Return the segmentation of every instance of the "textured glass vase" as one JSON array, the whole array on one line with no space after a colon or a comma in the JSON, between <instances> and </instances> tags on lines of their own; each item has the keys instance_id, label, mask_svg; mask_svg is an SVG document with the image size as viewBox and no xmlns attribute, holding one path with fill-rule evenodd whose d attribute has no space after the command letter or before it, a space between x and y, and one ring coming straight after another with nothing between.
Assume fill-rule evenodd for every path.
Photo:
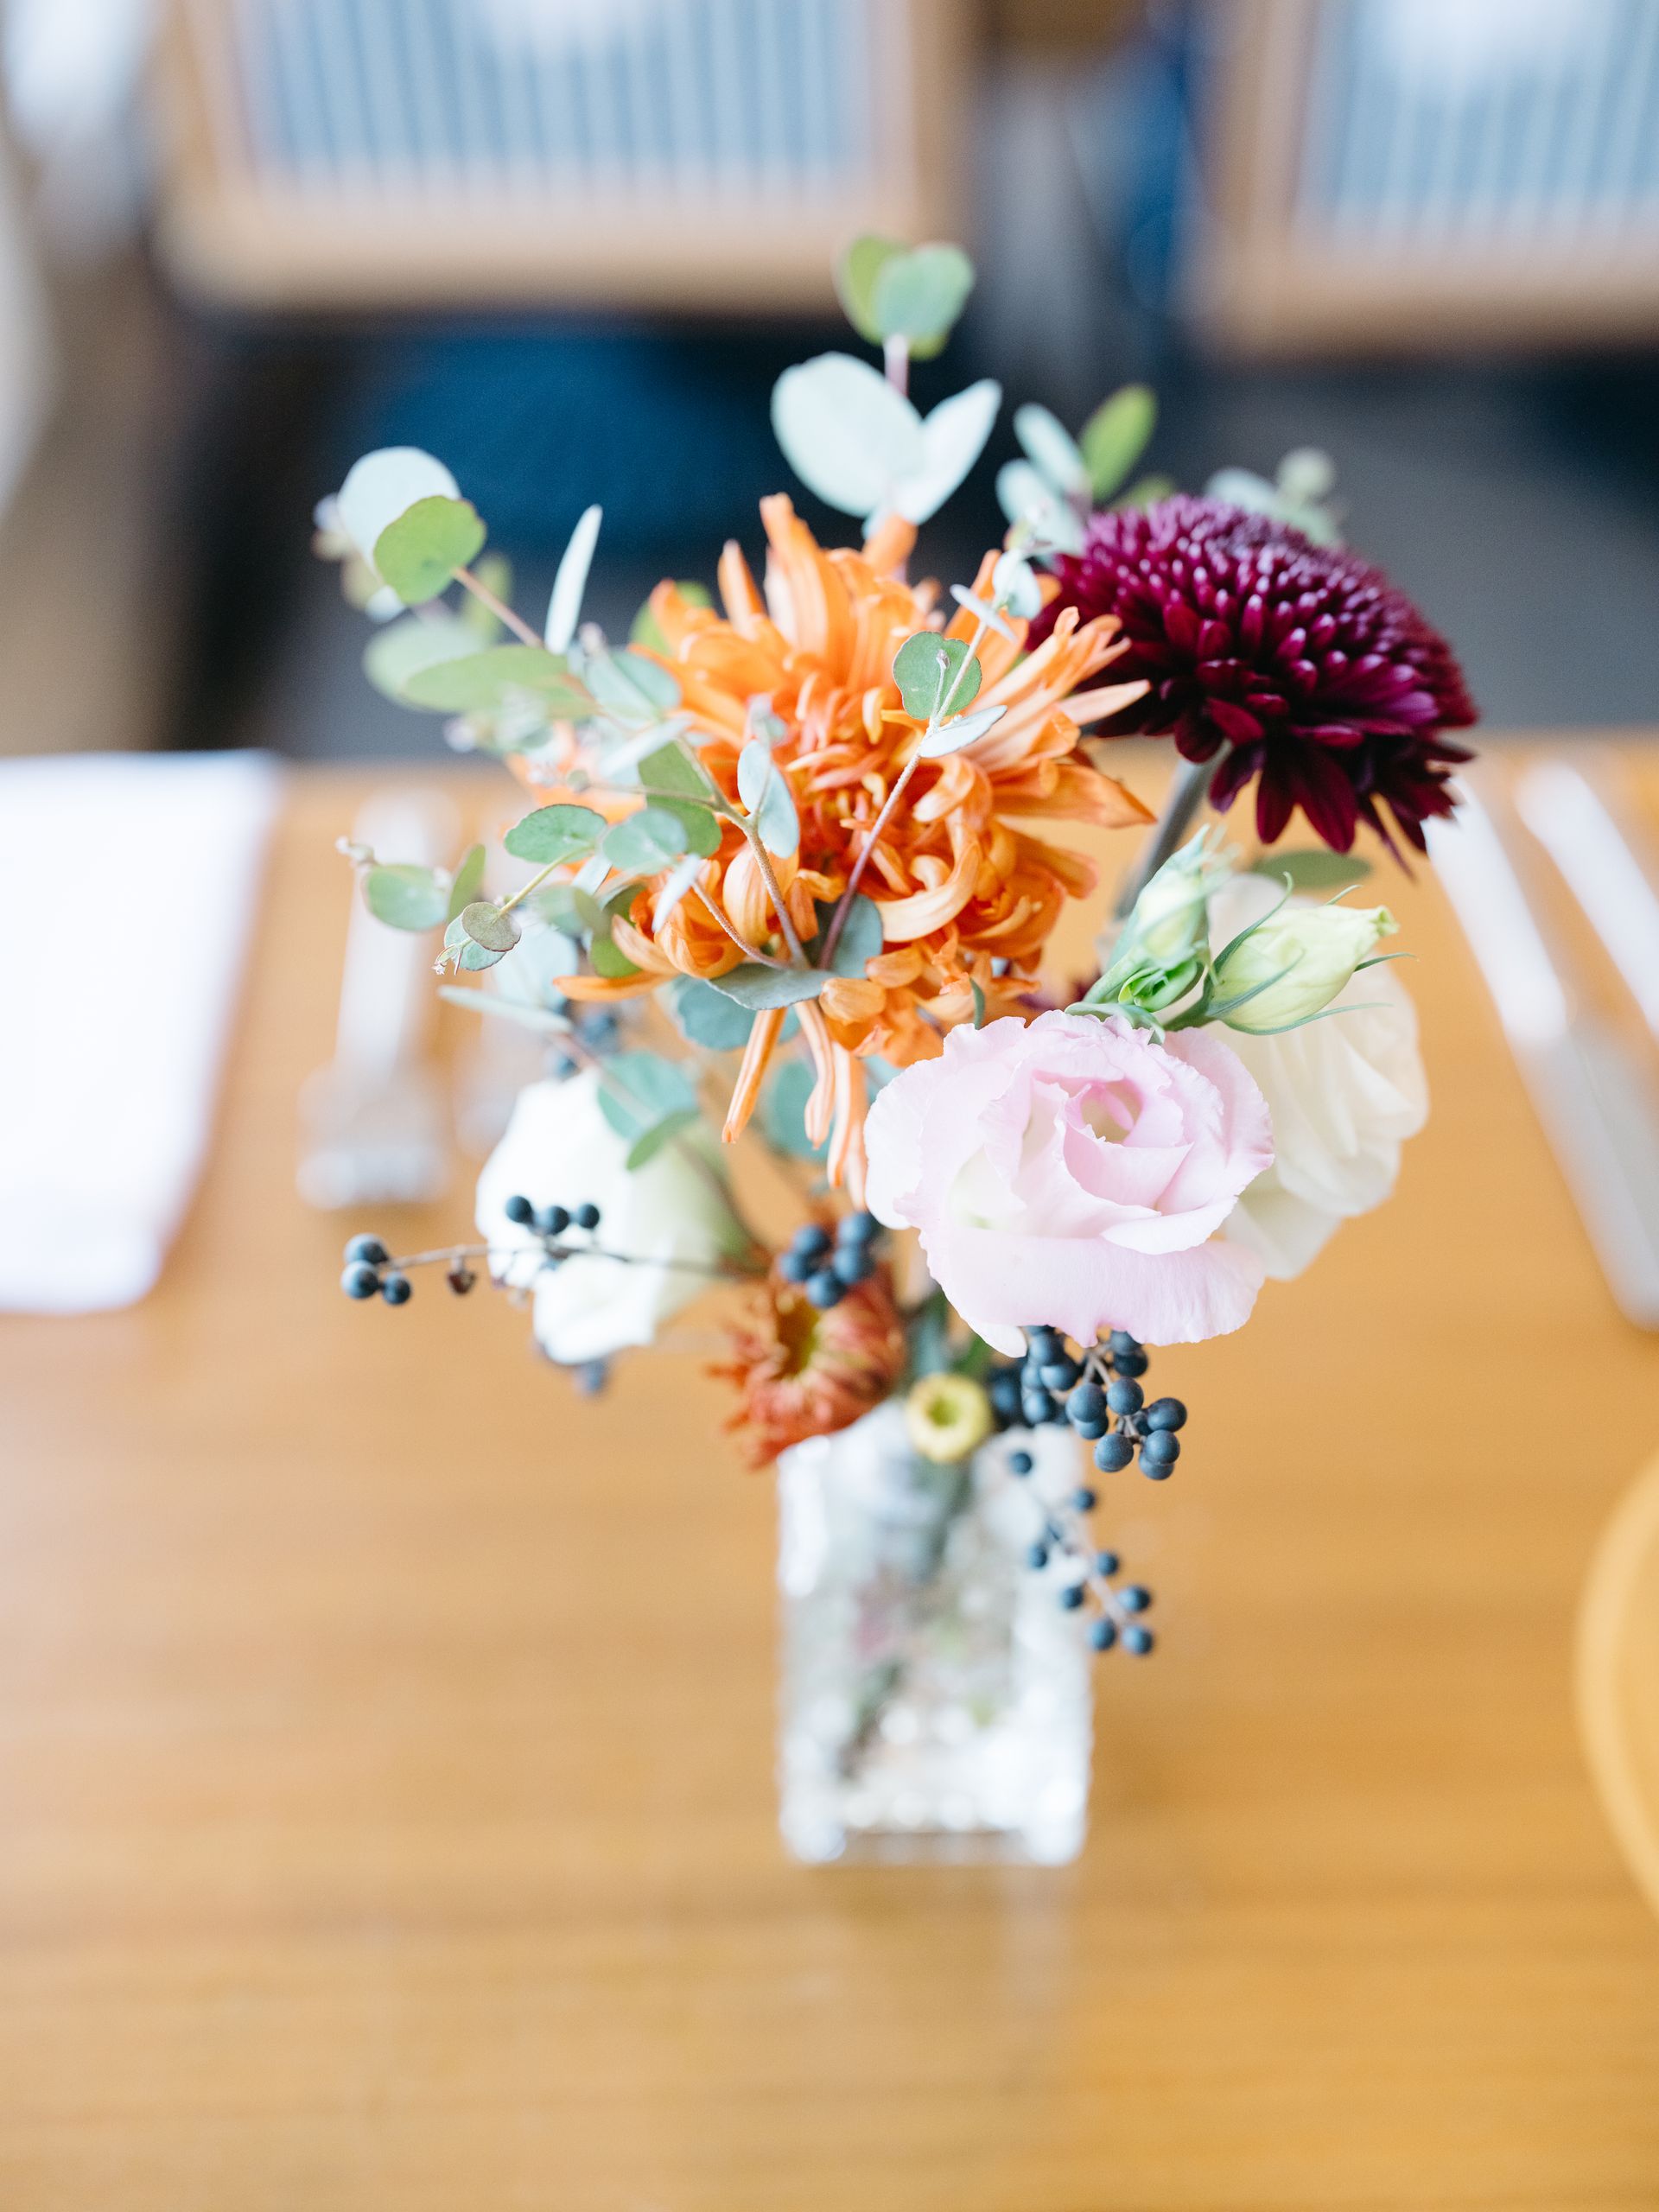
<instances>
[{"instance_id":1,"label":"textured glass vase","mask_svg":"<svg viewBox=\"0 0 1659 2212\"><path fill-rule=\"evenodd\" d=\"M1069 1431L1052 1427L992 1438L969 1462L941 1467L911 1448L902 1405L891 1400L849 1428L792 1446L779 1460L783 1649L779 1770L782 1834L800 1859L1064 1862L1077 1855L1085 1832L1091 1745L1091 1669L1076 1616L1061 1609L1056 1569L1033 1570L1027 1557L1043 1525L1042 1497L1058 1498L1080 1481L1079 1446ZM1007 1463L1014 1449L1032 1454L1033 1472L1016 1478Z\"/></svg>"}]
</instances>

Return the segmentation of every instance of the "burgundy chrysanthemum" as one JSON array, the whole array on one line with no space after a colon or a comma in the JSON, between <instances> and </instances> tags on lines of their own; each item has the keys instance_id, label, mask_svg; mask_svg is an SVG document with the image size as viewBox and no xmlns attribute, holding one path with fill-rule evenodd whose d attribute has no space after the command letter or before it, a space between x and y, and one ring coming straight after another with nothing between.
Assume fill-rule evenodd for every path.
<instances>
[{"instance_id":1,"label":"burgundy chrysanthemum","mask_svg":"<svg viewBox=\"0 0 1659 2212\"><path fill-rule=\"evenodd\" d=\"M1472 724L1477 715L1449 645L1382 574L1346 552L1319 547L1291 526L1215 499L1177 494L1142 510L1107 511L1092 518L1081 554L1056 563L1061 589L1032 628L1033 645L1046 633L1061 607L1075 605L1083 617L1116 614L1130 647L1112 670L1115 681L1146 677L1149 692L1116 723L1116 729L1172 734L1185 758L1204 762L1227 746L1212 785L1213 803L1224 808L1256 776L1256 823L1264 843L1278 839L1298 804L1325 842L1345 852L1362 818L1392 842L1383 806L1407 840L1421 849L1424 818L1452 811L1446 768L1471 756L1439 734Z\"/></svg>"}]
</instances>

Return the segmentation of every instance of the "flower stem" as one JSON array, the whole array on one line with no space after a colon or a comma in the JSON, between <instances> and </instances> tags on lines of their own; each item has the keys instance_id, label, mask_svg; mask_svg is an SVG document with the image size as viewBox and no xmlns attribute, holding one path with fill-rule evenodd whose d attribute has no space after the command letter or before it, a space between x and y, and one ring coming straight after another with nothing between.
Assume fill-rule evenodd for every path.
<instances>
[{"instance_id":1,"label":"flower stem","mask_svg":"<svg viewBox=\"0 0 1659 2212\"><path fill-rule=\"evenodd\" d=\"M1220 752L1205 762L1181 761L1155 827L1122 888L1115 910L1116 919L1127 919L1139 895L1152 878L1183 843L1193 818L1205 800L1224 753Z\"/></svg>"},{"instance_id":2,"label":"flower stem","mask_svg":"<svg viewBox=\"0 0 1659 2212\"><path fill-rule=\"evenodd\" d=\"M767 966L782 969L790 964L751 945L741 936L700 884L693 883L690 887L716 925L748 960Z\"/></svg>"},{"instance_id":3,"label":"flower stem","mask_svg":"<svg viewBox=\"0 0 1659 2212\"><path fill-rule=\"evenodd\" d=\"M523 642L543 650L543 639L493 592L468 568L461 567L454 570L454 578Z\"/></svg>"}]
</instances>

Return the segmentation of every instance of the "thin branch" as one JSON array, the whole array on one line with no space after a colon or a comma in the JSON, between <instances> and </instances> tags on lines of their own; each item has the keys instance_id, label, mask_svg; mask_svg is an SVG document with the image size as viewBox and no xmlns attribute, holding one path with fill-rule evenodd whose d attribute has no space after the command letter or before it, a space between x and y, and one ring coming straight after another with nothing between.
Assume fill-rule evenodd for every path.
<instances>
[{"instance_id":1,"label":"thin branch","mask_svg":"<svg viewBox=\"0 0 1659 2212\"><path fill-rule=\"evenodd\" d=\"M747 960L780 969L786 968L789 964L750 945L738 932L699 884L694 883L689 887L701 901L711 918L735 946L743 952Z\"/></svg>"},{"instance_id":2,"label":"thin branch","mask_svg":"<svg viewBox=\"0 0 1659 2212\"><path fill-rule=\"evenodd\" d=\"M455 580L475 596L502 624L524 642L545 651L544 639L511 607L493 593L467 567L459 567L454 572Z\"/></svg>"}]
</instances>

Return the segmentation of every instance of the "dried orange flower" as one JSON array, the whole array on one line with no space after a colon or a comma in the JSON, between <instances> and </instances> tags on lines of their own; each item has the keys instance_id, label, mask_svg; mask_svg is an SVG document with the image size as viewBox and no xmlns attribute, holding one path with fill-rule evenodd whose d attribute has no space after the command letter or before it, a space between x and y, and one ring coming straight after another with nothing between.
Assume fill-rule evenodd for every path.
<instances>
[{"instance_id":1,"label":"dried orange flower","mask_svg":"<svg viewBox=\"0 0 1659 2212\"><path fill-rule=\"evenodd\" d=\"M813 1306L804 1290L773 1273L752 1300L747 1319L730 1328L734 1357L710 1368L710 1374L738 1385L741 1403L727 1426L745 1434L751 1465L763 1466L791 1444L845 1427L888 1396L903 1370L907 1358L906 1336L886 1266L880 1266L826 1311Z\"/></svg>"},{"instance_id":2,"label":"dried orange flower","mask_svg":"<svg viewBox=\"0 0 1659 2212\"><path fill-rule=\"evenodd\" d=\"M799 852L774 864L777 887L802 944L819 932L818 903L838 900L855 876L880 912L884 944L859 976L836 976L798 1010L818 1077L807 1121L815 1142L829 1136L830 1179L861 1192L865 1079L855 1057L876 1054L900 1066L938 1053L944 1031L974 1014L976 986L988 1016L1013 1009L1028 989L1064 898L1086 896L1096 879L1090 864L1026 825L1077 820L1112 826L1147 822L1147 810L1081 751L1080 728L1139 698L1143 684L1078 690L1124 649L1113 618L1085 622L1063 612L1043 645L1021 658L1027 625L1010 620L1011 639L988 632L977 650L982 680L974 705L1007 710L987 734L957 752L918 763L872 847L869 836L917 749L923 726L905 711L892 664L906 639L937 623L935 586L907 584L901 573L915 533L906 524L884 524L860 551L821 549L785 496L761 504L770 550L764 597L734 542L719 564L725 617L691 603L669 582L651 601L700 760L723 792L735 800L737 761L760 703L784 728L772 749L800 819ZM641 971L634 978L568 978L570 995L604 999L652 988L676 974L717 979L757 951L776 955L786 947L771 887L740 828L729 822L690 893L654 924L656 884L614 927L614 944ZM747 1122L785 1014L757 1014L725 1127L728 1141ZM961 609L943 634L970 639L975 620ZM976 592L988 598L995 553L983 563Z\"/></svg>"}]
</instances>

